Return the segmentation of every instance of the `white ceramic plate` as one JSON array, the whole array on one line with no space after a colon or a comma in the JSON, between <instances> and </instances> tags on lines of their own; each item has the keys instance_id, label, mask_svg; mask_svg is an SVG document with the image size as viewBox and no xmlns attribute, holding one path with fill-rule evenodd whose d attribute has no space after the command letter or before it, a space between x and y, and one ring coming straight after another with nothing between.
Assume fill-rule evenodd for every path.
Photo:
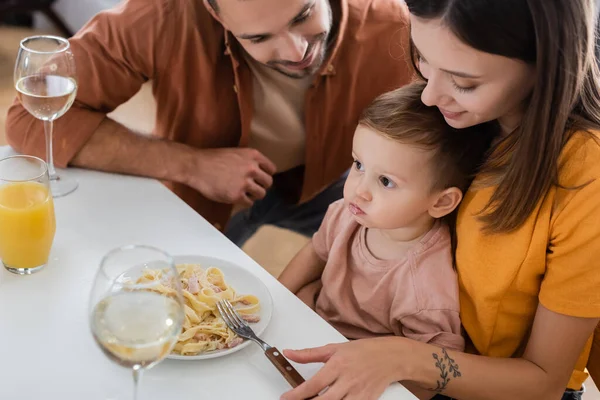
<instances>
[{"instance_id":1,"label":"white ceramic plate","mask_svg":"<svg viewBox=\"0 0 600 400\"><path fill-rule=\"evenodd\" d=\"M227 284L234 288L237 294L251 294L257 296L260 301L260 322L249 325L259 337L263 333L270 321L273 308L273 303L272 298L267 288L261 280L250 272L242 267L229 261L216 258L201 256L174 256L175 264L181 264L188 263L201 265L203 268L216 267L222 270ZM242 344L230 349L217 350L192 356L186 356L175 354L171 354L166 358L180 360L202 360L226 356L242 349L250 345L251 341L245 340Z\"/></svg>"}]
</instances>

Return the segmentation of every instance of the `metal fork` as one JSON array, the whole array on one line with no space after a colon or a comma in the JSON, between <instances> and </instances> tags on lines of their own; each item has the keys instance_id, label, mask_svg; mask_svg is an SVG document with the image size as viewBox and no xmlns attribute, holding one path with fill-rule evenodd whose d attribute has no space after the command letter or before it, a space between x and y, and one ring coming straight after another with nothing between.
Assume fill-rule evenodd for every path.
<instances>
[{"instance_id":1,"label":"metal fork","mask_svg":"<svg viewBox=\"0 0 600 400\"><path fill-rule=\"evenodd\" d=\"M222 300L217 303L217 307L222 318L229 328L242 338L251 340L261 346L264 351L266 356L282 375L293 388L297 387L306 380L302 377L298 372L289 362L277 348L271 346L259 338L246 322L240 316L228 300Z\"/></svg>"}]
</instances>

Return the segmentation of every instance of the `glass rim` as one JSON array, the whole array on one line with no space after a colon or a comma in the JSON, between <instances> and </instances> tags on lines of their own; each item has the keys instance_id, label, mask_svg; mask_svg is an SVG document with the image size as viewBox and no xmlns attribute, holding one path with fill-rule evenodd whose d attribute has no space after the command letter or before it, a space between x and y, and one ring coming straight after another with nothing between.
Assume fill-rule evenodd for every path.
<instances>
[{"instance_id":1,"label":"glass rim","mask_svg":"<svg viewBox=\"0 0 600 400\"><path fill-rule=\"evenodd\" d=\"M0 164L6 161L13 159L19 159L34 160L39 162L43 168L43 171L38 175L34 177L27 179L10 179L4 178L0 175L0 181L11 183L26 182L34 181L40 179L45 176L48 172L48 166L45 161L38 157L27 155L13 155L0 159Z\"/></svg>"},{"instance_id":2,"label":"glass rim","mask_svg":"<svg viewBox=\"0 0 600 400\"><path fill-rule=\"evenodd\" d=\"M110 281L114 280L117 277L112 277L108 276L108 275L103 267L108 259L113 256L121 252L138 249L149 250L153 251L160 254L165 257L167 261L173 268L175 272L177 271L174 259L170 254L165 251L158 248L150 245L136 244L131 244L127 245L124 245L113 249L104 255L100 263L100 272L104 277ZM143 284L137 284L136 282L135 286L139 288L156 286L156 284L149 283Z\"/></svg>"},{"instance_id":3,"label":"glass rim","mask_svg":"<svg viewBox=\"0 0 600 400\"><path fill-rule=\"evenodd\" d=\"M20 48L25 51L36 54L54 54L64 52L70 48L70 42L65 38L53 35L33 35L35 36L26 37L20 41ZM64 47L54 51L45 51L35 50L28 47L26 45L27 42L35 40L42 39L52 39L57 41L65 45Z\"/></svg>"}]
</instances>

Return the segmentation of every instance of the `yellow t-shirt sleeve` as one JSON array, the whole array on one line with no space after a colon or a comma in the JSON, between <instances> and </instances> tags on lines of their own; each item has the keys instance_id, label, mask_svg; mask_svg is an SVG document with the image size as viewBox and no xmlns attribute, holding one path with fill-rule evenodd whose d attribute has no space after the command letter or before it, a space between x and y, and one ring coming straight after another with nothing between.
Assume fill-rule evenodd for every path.
<instances>
[{"instance_id":1,"label":"yellow t-shirt sleeve","mask_svg":"<svg viewBox=\"0 0 600 400\"><path fill-rule=\"evenodd\" d=\"M600 153L593 143L588 142L584 148L580 148L576 157L563 181L566 186L585 185L577 189L557 189L557 202L552 220L545 275L539 292L539 300L547 309L561 314L579 317L592 318L600 318L600 157Z\"/></svg>"}]
</instances>

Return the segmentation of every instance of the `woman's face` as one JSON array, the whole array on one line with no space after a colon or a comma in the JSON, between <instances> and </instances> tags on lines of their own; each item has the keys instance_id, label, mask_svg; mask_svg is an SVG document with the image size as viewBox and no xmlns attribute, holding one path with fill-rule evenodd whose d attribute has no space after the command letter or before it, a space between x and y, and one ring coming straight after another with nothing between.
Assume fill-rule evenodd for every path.
<instances>
[{"instance_id":1,"label":"woman's face","mask_svg":"<svg viewBox=\"0 0 600 400\"><path fill-rule=\"evenodd\" d=\"M535 81L535 67L522 61L479 51L463 43L439 19L426 20L411 15L411 36L419 55L418 67L428 82L422 96L423 103L429 106L437 106L450 126L457 128L465 128L489 121L498 119L504 131L514 130L520 122L527 98L531 92Z\"/></svg>"}]
</instances>

